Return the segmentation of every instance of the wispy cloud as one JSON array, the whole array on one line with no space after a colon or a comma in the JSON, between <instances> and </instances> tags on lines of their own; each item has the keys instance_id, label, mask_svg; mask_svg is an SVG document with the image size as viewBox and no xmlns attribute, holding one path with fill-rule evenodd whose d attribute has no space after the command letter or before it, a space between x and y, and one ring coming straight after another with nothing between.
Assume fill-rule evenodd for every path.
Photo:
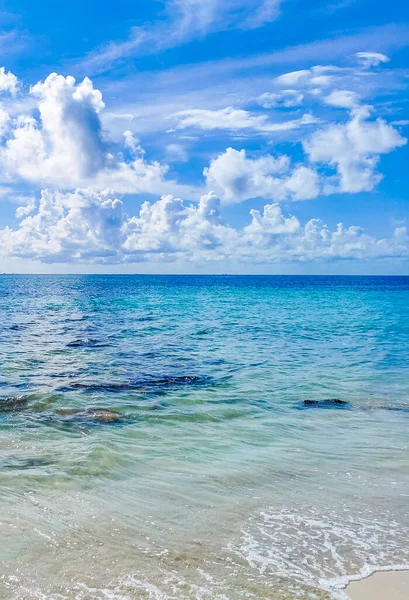
<instances>
[{"instance_id":1,"label":"wispy cloud","mask_svg":"<svg viewBox=\"0 0 409 600\"><path fill-rule=\"evenodd\" d=\"M248 111L231 107L227 107L222 109L217 110L195 109L177 112L175 116L178 120L177 129L185 129L190 127L205 130L228 130L233 131L246 130L250 130L254 133L270 133L290 130L317 123L318 119L314 118L311 114L306 113L299 118L280 122L271 122L266 115L260 115L252 114Z\"/></svg>"},{"instance_id":2,"label":"wispy cloud","mask_svg":"<svg viewBox=\"0 0 409 600\"><path fill-rule=\"evenodd\" d=\"M27 49L32 42L30 35L26 32L21 31L17 29L13 29L8 31L0 33L0 50L3 61L5 57L17 55L27 50Z\"/></svg>"},{"instance_id":3,"label":"wispy cloud","mask_svg":"<svg viewBox=\"0 0 409 600\"><path fill-rule=\"evenodd\" d=\"M368 68L373 66L377 66L383 63L389 62L389 57L381 53L377 52L369 51L371 52L365 51L367 52L358 52L356 55L359 60L363 66Z\"/></svg>"},{"instance_id":4,"label":"wispy cloud","mask_svg":"<svg viewBox=\"0 0 409 600\"><path fill-rule=\"evenodd\" d=\"M211 33L223 31L230 29L240 29L245 30L256 29L276 19L279 14L281 0L167 0L164 11L155 22L149 25L132 28L127 38L121 41L111 41L107 44L89 53L82 63L81 68L88 73L101 73L111 68L116 62L133 55L147 55L165 50L196 39L204 37Z\"/></svg>"},{"instance_id":5,"label":"wispy cloud","mask_svg":"<svg viewBox=\"0 0 409 600\"><path fill-rule=\"evenodd\" d=\"M205 98L209 95L217 102L218 91L223 92L223 101L226 106L226 94L235 95L243 97L245 90L253 94L266 92L265 84L275 75L282 74L284 70L293 66L298 70L308 70L311 64L322 63L325 56L325 63L332 61L342 61L343 65L356 65L356 53L376 49L380 52L390 54L399 49L409 45L409 25L403 24L372 28L362 32L325 39L311 43L290 46L276 51L249 56L223 59L179 65L165 70L154 71L137 73L120 80L111 79L104 82L105 93L123 98L123 104L127 104L129 100L128 90L132 87L138 90L138 100L128 104L139 105L139 99L146 98L149 105L173 104L170 108L174 111L183 109L183 103L179 101L185 96L191 104L190 95L197 94ZM125 112L134 113L133 109ZM339 68L338 75L343 72ZM371 81L376 80L373 75Z\"/></svg>"}]
</instances>

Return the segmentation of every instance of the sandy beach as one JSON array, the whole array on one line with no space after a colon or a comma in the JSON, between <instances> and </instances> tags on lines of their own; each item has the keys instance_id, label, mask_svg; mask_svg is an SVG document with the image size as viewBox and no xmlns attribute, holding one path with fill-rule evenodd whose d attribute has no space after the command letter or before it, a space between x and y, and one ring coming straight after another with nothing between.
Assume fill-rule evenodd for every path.
<instances>
[{"instance_id":1,"label":"sandy beach","mask_svg":"<svg viewBox=\"0 0 409 600\"><path fill-rule=\"evenodd\" d=\"M351 583L347 588L347 592L352 600L405 600L409 599L409 571L396 571L394 572L379 572L374 574L366 579Z\"/></svg>"}]
</instances>

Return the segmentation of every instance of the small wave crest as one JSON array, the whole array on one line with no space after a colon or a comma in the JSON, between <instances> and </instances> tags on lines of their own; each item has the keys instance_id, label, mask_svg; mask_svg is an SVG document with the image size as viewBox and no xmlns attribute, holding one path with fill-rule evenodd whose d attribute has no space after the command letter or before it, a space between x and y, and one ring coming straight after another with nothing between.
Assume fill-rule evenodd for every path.
<instances>
[{"instance_id":1,"label":"small wave crest","mask_svg":"<svg viewBox=\"0 0 409 600\"><path fill-rule=\"evenodd\" d=\"M314 598L314 590L329 593L335 600L344 600L349 598L343 590L351 581L361 579L381 570L409 570L409 527L404 526L385 514L379 516L370 510L361 511L360 516L352 515L345 507L338 511L322 511L317 508L287 509L263 512L244 529L239 544L229 548L237 555L246 560L250 566L264 576L285 580L294 596L301 595L307 587Z\"/></svg>"}]
</instances>

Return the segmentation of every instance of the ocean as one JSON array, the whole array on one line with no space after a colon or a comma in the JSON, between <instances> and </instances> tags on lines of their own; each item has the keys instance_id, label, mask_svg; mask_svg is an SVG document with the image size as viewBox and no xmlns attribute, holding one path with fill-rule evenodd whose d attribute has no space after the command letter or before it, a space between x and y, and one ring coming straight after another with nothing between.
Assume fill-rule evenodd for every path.
<instances>
[{"instance_id":1,"label":"ocean","mask_svg":"<svg viewBox=\"0 0 409 600\"><path fill-rule=\"evenodd\" d=\"M131 600L344 599L344 584L380 568L404 568L409 562L409 277L171 276L74 275L70 276L4 275L0 277L1 368L0 373L0 598L6 600Z\"/></svg>"}]
</instances>

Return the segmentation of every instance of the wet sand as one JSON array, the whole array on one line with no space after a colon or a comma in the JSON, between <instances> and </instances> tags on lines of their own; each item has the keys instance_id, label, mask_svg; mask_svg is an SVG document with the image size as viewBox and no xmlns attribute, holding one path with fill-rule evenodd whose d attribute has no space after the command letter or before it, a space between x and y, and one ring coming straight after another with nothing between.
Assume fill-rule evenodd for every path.
<instances>
[{"instance_id":1,"label":"wet sand","mask_svg":"<svg viewBox=\"0 0 409 600\"><path fill-rule=\"evenodd\" d=\"M346 591L352 600L409 600L409 571L393 571L388 572L378 572L367 578L356 582L353 582L348 586Z\"/></svg>"}]
</instances>

